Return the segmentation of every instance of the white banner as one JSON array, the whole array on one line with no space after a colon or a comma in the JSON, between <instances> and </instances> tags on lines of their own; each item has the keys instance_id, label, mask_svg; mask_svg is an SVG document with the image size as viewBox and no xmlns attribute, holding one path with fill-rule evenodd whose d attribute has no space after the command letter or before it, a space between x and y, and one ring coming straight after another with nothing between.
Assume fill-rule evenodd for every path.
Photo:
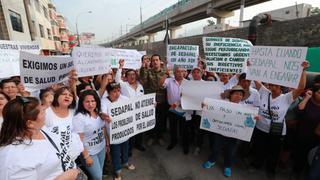
<instances>
[{"instance_id":1,"label":"white banner","mask_svg":"<svg viewBox=\"0 0 320 180\"><path fill-rule=\"evenodd\" d=\"M20 75L19 62L19 51L23 51L35 54L39 54L40 52L40 47L38 43L36 42L26 42L10 41L0 40L0 77L2 78L14 76L18 76Z\"/></svg>"},{"instance_id":2,"label":"white banner","mask_svg":"<svg viewBox=\"0 0 320 180\"><path fill-rule=\"evenodd\" d=\"M201 121L200 128L209 131L225 136L234 138L239 139L245 141L250 141L256 122L257 121L253 118L258 115L258 108L239 104L234 103L222 100L218 100L206 98L204 102L205 106L203 108Z\"/></svg>"},{"instance_id":3,"label":"white banner","mask_svg":"<svg viewBox=\"0 0 320 180\"><path fill-rule=\"evenodd\" d=\"M155 93L133 98L128 101L116 102L111 104L109 115L111 116L112 121L110 125L110 144L118 144L124 141L137 134L150 130L154 127L156 122L155 119Z\"/></svg>"},{"instance_id":4,"label":"white banner","mask_svg":"<svg viewBox=\"0 0 320 180\"><path fill-rule=\"evenodd\" d=\"M211 72L235 73L239 74L243 72L246 66L246 62L249 57L249 52L252 45L250 41L242 39L234 38L212 37L203 37L203 44L207 66L207 70Z\"/></svg>"},{"instance_id":5,"label":"white banner","mask_svg":"<svg viewBox=\"0 0 320 180\"><path fill-rule=\"evenodd\" d=\"M141 67L141 57L142 57L141 53L136 50L126 49L121 49L107 48L108 52L110 56L111 62L111 67L114 68L119 68L119 61L120 59L124 59L125 61L124 68L131 69L140 69Z\"/></svg>"},{"instance_id":6,"label":"white banner","mask_svg":"<svg viewBox=\"0 0 320 180\"><path fill-rule=\"evenodd\" d=\"M42 56L20 51L20 72L21 80L27 90L32 91L41 89L46 88L56 83L61 82L67 79L69 73L73 67L73 62L71 57L62 57L46 56Z\"/></svg>"},{"instance_id":7,"label":"white banner","mask_svg":"<svg viewBox=\"0 0 320 180\"><path fill-rule=\"evenodd\" d=\"M111 67L111 63L109 55L106 48L96 47L74 47L72 52L72 56L77 73L78 77L90 76L108 73L110 71Z\"/></svg>"},{"instance_id":8,"label":"white banner","mask_svg":"<svg viewBox=\"0 0 320 180\"><path fill-rule=\"evenodd\" d=\"M197 66L199 54L199 46L193 45L168 45L167 50L167 55L168 65L174 68L176 66L182 67L186 69L191 70L195 67Z\"/></svg>"},{"instance_id":9,"label":"white banner","mask_svg":"<svg viewBox=\"0 0 320 180\"><path fill-rule=\"evenodd\" d=\"M255 46L250 49L250 66L248 66L246 78L250 80L256 80L269 83L276 84L284 86L293 88L297 88L299 83L303 68L301 65L304 60L306 59L307 47L285 47L259 46Z\"/></svg>"},{"instance_id":10,"label":"white banner","mask_svg":"<svg viewBox=\"0 0 320 180\"><path fill-rule=\"evenodd\" d=\"M138 51L141 55L141 57L145 55L147 55L147 51Z\"/></svg>"},{"instance_id":11,"label":"white banner","mask_svg":"<svg viewBox=\"0 0 320 180\"><path fill-rule=\"evenodd\" d=\"M223 91L223 87L222 89L223 84L219 82L209 81L183 81L181 85L181 95L182 93L181 100L181 104L183 109L186 110L201 110L201 104L204 100L206 97L216 99L221 99L220 95Z\"/></svg>"}]
</instances>

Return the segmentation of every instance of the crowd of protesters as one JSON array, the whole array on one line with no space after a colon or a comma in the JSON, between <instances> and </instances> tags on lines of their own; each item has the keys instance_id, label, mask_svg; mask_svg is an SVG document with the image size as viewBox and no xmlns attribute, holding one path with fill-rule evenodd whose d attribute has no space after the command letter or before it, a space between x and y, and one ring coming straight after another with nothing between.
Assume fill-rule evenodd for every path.
<instances>
[{"instance_id":1,"label":"crowd of protesters","mask_svg":"<svg viewBox=\"0 0 320 180\"><path fill-rule=\"evenodd\" d=\"M75 179L84 174L91 179L98 180L103 178L104 168L109 161L112 165L115 180L121 179L121 169L136 170L130 159L133 147L140 151L147 151L146 145L151 146L157 143L170 151L181 142L184 155L189 154L192 146L193 154L198 155L203 152L204 139L208 137L211 152L202 165L206 169L213 167L224 149L223 175L227 177L232 176L232 165L236 158L248 162L249 170L253 170L265 167L267 178L275 178L277 168L289 165L289 159L293 160L292 178L315 180L320 179L320 122L320 75L315 78L311 86L306 88L306 70L309 65L306 60L302 65L303 69L298 89L290 89L279 85L247 80L245 73L238 74L215 73L206 71L206 63L199 58L198 66L191 70L186 70L180 67L168 70L160 55L155 54L150 57L144 54L141 59L142 67L138 70L124 69L125 60L119 60L119 68L115 69L102 75L78 78L75 70L71 71L67 82L56 84L51 87L34 92L27 92L17 76L1 80L0 91L0 179ZM200 129L201 111L184 111L181 107L181 84L185 81L221 81L224 92L220 95L224 99L231 102L259 108L259 114L255 117L256 123L251 142L243 142L239 140L210 132ZM108 114L111 103L141 96L150 93L156 93L156 125L152 130L137 135L118 144L109 144L109 128L112 120ZM164 134L167 130L167 122L170 138L166 142ZM216 91L210 90L199 89L199 91ZM237 150L240 155L236 156Z\"/></svg>"}]
</instances>

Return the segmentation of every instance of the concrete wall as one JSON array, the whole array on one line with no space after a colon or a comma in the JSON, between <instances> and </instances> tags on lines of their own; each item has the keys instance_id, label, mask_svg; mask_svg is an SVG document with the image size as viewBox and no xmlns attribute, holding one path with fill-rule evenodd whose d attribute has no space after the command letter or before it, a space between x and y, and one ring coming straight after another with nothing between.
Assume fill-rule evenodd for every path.
<instances>
[{"instance_id":1,"label":"concrete wall","mask_svg":"<svg viewBox=\"0 0 320 180\"><path fill-rule=\"evenodd\" d=\"M275 22L271 24L259 26L257 30L257 40L256 45L281 46L301 46L316 47L320 47L320 15L310 17L280 22ZM165 55L165 45L163 41L157 42L135 46L123 47L130 49L136 49L140 51L146 50L148 54L152 54L156 53L161 55L163 58ZM208 34L205 36L212 36L231 37L247 39L248 33L248 28L238 28L240 29L229 30L227 31ZM175 39L170 42L173 44L183 44L200 45L200 55L203 56L202 35L198 35L200 36L195 36Z\"/></svg>"},{"instance_id":2,"label":"concrete wall","mask_svg":"<svg viewBox=\"0 0 320 180\"><path fill-rule=\"evenodd\" d=\"M26 16L25 6L24 5L23 0L17 0L13 2L9 0L1 0L1 3L3 12L5 19L7 30L7 31L9 35L9 39L13 41L31 41L31 38L28 23ZM22 23L23 31L23 32L14 31L12 27L12 25L9 12L10 10L20 15Z\"/></svg>"}]
</instances>

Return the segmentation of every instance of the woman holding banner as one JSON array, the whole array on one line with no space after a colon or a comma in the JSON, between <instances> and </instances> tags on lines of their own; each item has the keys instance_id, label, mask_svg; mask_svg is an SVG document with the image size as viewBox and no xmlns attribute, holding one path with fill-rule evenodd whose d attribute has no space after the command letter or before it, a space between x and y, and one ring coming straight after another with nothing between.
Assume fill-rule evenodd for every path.
<instances>
[{"instance_id":1,"label":"woman holding banner","mask_svg":"<svg viewBox=\"0 0 320 180\"><path fill-rule=\"evenodd\" d=\"M281 148L283 138L286 134L286 124L284 118L288 109L294 100L303 92L306 85L306 74L305 69L309 67L307 60L302 63L303 70L299 84L297 89L295 89L285 94L282 94L281 87L280 85L273 84L269 84L269 89L266 88L261 82L255 81L256 88L259 92L261 100L259 115L263 118L257 122L256 127L254 131L252 139L253 143L253 152L254 160L252 163L252 167L255 169L262 167L265 159L266 161L266 166L267 176L271 178L275 178L275 171L277 164Z\"/></svg>"},{"instance_id":2,"label":"woman holding banner","mask_svg":"<svg viewBox=\"0 0 320 180\"><path fill-rule=\"evenodd\" d=\"M203 162L203 168L208 169L214 166L220 152L223 147L225 148L224 161L224 176L229 177L231 176L231 169L232 163L234 159L234 155L235 153L238 140L234 138L228 137L218 134L214 134L214 138L213 149L212 153L209 157L208 162L207 160L204 164ZM245 92L243 88L239 85L235 85L229 92L226 96L229 100L230 102L237 103L241 103L242 99L245 99ZM254 118L257 119L257 117Z\"/></svg>"},{"instance_id":3,"label":"woman holding banner","mask_svg":"<svg viewBox=\"0 0 320 180\"><path fill-rule=\"evenodd\" d=\"M122 167L126 167L129 170L134 170L135 166L131 164L129 164L129 141L127 138L126 140L118 144L111 144L110 147L110 151L112 159L112 163L114 170L115 176L115 180L121 180L121 171ZM102 112L108 114L109 112L109 108L111 104L112 103L120 101L124 101L128 100L128 98L120 95L120 84L115 82L112 82L107 85L106 89L108 93L108 97L104 98L101 99L101 108ZM112 120L109 118L104 118L107 122L106 121L106 126L108 137L110 134L110 124Z\"/></svg>"},{"instance_id":4,"label":"woman holding banner","mask_svg":"<svg viewBox=\"0 0 320 180\"><path fill-rule=\"evenodd\" d=\"M85 169L89 172L90 176L93 180L102 180L103 172L103 167L106 153L105 128L105 124L103 120L99 116L101 109L101 104L100 99L95 90L84 90L80 95L79 100L78 107L76 111L76 115L73 120L74 131L79 134L84 146L84 150L82 152L83 157L85 161Z\"/></svg>"},{"instance_id":5,"label":"woman holding banner","mask_svg":"<svg viewBox=\"0 0 320 180\"><path fill-rule=\"evenodd\" d=\"M72 179L76 179L79 171L76 169L67 170L63 173L62 162L59 155L59 150L56 145L58 142L53 140L56 139L54 135L48 132L45 132L41 130L45 122L45 111L36 98L28 97L17 97L17 98L7 103L3 110L4 123L0 133L0 178L6 180L18 179L31 180Z\"/></svg>"}]
</instances>

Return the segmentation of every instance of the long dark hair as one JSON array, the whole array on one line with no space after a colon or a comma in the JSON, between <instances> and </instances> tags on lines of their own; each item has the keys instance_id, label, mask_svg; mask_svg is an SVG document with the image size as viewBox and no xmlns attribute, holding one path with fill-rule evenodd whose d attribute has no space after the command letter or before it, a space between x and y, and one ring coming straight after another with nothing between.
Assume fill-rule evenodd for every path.
<instances>
[{"instance_id":1,"label":"long dark hair","mask_svg":"<svg viewBox=\"0 0 320 180\"><path fill-rule=\"evenodd\" d=\"M3 92L0 91L0 95L1 94L5 97L8 102L10 101L10 97Z\"/></svg>"},{"instance_id":2,"label":"long dark hair","mask_svg":"<svg viewBox=\"0 0 320 180\"><path fill-rule=\"evenodd\" d=\"M86 96L91 95L93 96L96 102L96 106L95 111L98 115L101 111L101 103L100 99L95 90L86 90L82 92L81 91L79 98L78 107L76 111L76 114L80 113L85 114L89 114L90 116L90 113L84 108L83 103L86 97Z\"/></svg>"},{"instance_id":3,"label":"long dark hair","mask_svg":"<svg viewBox=\"0 0 320 180\"><path fill-rule=\"evenodd\" d=\"M16 145L24 143L24 140L28 139L31 140L32 133L27 126L27 120L36 120L38 115L41 112L37 108L40 104L36 98L32 97L22 97L18 96L17 98L8 102L5 106L3 110L3 122L2 127L0 133L0 147L5 146L10 144L14 144Z\"/></svg>"},{"instance_id":4,"label":"long dark hair","mask_svg":"<svg viewBox=\"0 0 320 180\"><path fill-rule=\"evenodd\" d=\"M53 108L54 107L58 107L59 105L58 99L61 94L66 90L67 90L71 93L73 97L73 101L72 102L69 106L68 108L71 109L75 108L76 104L76 97L74 93L69 87L65 86L62 87L58 89L54 92L54 99L52 103Z\"/></svg>"}]
</instances>

